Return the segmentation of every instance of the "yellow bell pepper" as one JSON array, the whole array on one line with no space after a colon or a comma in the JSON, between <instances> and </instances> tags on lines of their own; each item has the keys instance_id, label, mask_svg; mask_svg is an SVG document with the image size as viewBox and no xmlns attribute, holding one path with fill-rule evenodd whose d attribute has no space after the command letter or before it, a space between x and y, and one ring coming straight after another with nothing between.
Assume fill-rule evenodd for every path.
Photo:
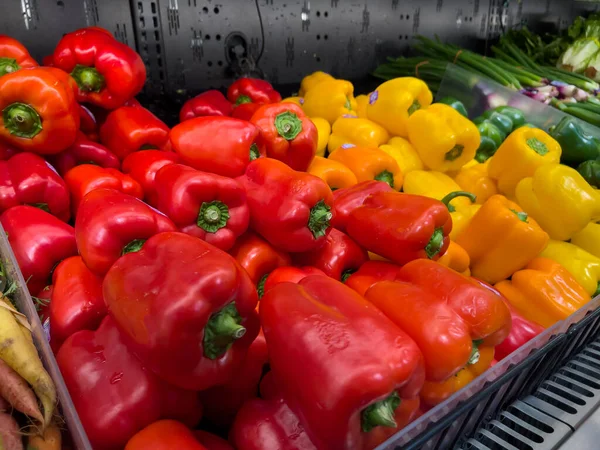
<instances>
[{"instance_id":1,"label":"yellow bell pepper","mask_svg":"<svg viewBox=\"0 0 600 450\"><path fill-rule=\"evenodd\" d=\"M308 169L307 172L320 178L327 183L332 190L352 186L358 183L357 178L351 170L343 164L337 161L318 156L315 156Z\"/></svg>"},{"instance_id":2,"label":"yellow bell pepper","mask_svg":"<svg viewBox=\"0 0 600 450\"><path fill-rule=\"evenodd\" d=\"M369 96L367 95L361 94L363 95L360 95L355 98L357 105L356 111L358 115L358 117L363 118L367 118L367 107L369 100Z\"/></svg>"},{"instance_id":3,"label":"yellow bell pepper","mask_svg":"<svg viewBox=\"0 0 600 450\"><path fill-rule=\"evenodd\" d=\"M284 102L293 103L301 107L303 106L304 101L303 97L296 96L294 97L288 97L282 100L281 103L286 103Z\"/></svg>"},{"instance_id":4,"label":"yellow bell pepper","mask_svg":"<svg viewBox=\"0 0 600 450\"><path fill-rule=\"evenodd\" d=\"M452 240L456 240L457 238L470 222L481 206L482 205L475 204L476 197L474 194L464 191L456 191L450 193L441 199L441 200L447 207L450 213L452 220L452 229L449 236ZM459 198L467 198L471 203L467 205L460 204L455 206L449 202Z\"/></svg>"},{"instance_id":5,"label":"yellow bell pepper","mask_svg":"<svg viewBox=\"0 0 600 450\"><path fill-rule=\"evenodd\" d=\"M404 175L405 175L414 170L422 170L424 166L412 144L406 139L399 137L392 137L387 144L379 146L380 149L395 159Z\"/></svg>"},{"instance_id":6,"label":"yellow bell pepper","mask_svg":"<svg viewBox=\"0 0 600 450\"><path fill-rule=\"evenodd\" d=\"M552 259L560 264L568 270L582 287L585 289L588 294L594 297L599 294L600 268L600 259L575 245L571 243L553 240L550 240L546 248L540 253L541 257Z\"/></svg>"},{"instance_id":7,"label":"yellow bell pepper","mask_svg":"<svg viewBox=\"0 0 600 450\"><path fill-rule=\"evenodd\" d=\"M331 80L320 82L305 93L303 109L306 114L310 117L322 117L332 124L341 116L356 110L356 101L353 95L354 87L349 81L341 80Z\"/></svg>"},{"instance_id":8,"label":"yellow bell pepper","mask_svg":"<svg viewBox=\"0 0 600 450\"><path fill-rule=\"evenodd\" d=\"M432 95L426 84L420 79L409 77L402 77L393 79L385 82L369 95L369 99L366 109L367 117L371 120L383 126L390 134L404 137L408 137L407 123L410 115L419 109L428 107L432 101Z\"/></svg>"},{"instance_id":9,"label":"yellow bell pepper","mask_svg":"<svg viewBox=\"0 0 600 450\"><path fill-rule=\"evenodd\" d=\"M327 120L323 118L319 117L311 117L310 119L313 123L317 129L318 133L318 141L317 146L316 155L324 157L327 146L331 132L331 126Z\"/></svg>"},{"instance_id":10,"label":"yellow bell pepper","mask_svg":"<svg viewBox=\"0 0 600 450\"><path fill-rule=\"evenodd\" d=\"M558 164L546 164L539 167L531 177L524 178L517 185L515 193L518 204L549 234L552 239L561 240L568 240L576 233L584 229L589 222L600 219L600 194L573 168Z\"/></svg>"},{"instance_id":11,"label":"yellow bell pepper","mask_svg":"<svg viewBox=\"0 0 600 450\"><path fill-rule=\"evenodd\" d=\"M561 154L561 148L557 141L539 128L521 127L511 133L500 146L490 161L488 167L489 176L497 181L499 191L505 195L513 197L516 186L521 179L533 176L537 168L544 164L559 163Z\"/></svg>"},{"instance_id":12,"label":"yellow bell pepper","mask_svg":"<svg viewBox=\"0 0 600 450\"><path fill-rule=\"evenodd\" d=\"M389 136L386 130L379 125L367 119L346 115L337 119L333 124L331 133L328 143L328 150L331 152L346 143L362 146L371 147L376 147L388 141Z\"/></svg>"},{"instance_id":13,"label":"yellow bell pepper","mask_svg":"<svg viewBox=\"0 0 600 450\"><path fill-rule=\"evenodd\" d=\"M470 259L468 253L459 245L455 242L451 240L447 250L440 258L437 262L458 272L464 274L468 276L469 272Z\"/></svg>"},{"instance_id":14,"label":"yellow bell pepper","mask_svg":"<svg viewBox=\"0 0 600 450\"><path fill-rule=\"evenodd\" d=\"M375 180L387 182L393 189L398 190L402 189L403 177L402 172L394 159L384 152L376 148L354 146L346 148L344 146L335 150L329 155L329 159L340 162L349 168L356 176L358 182L376 179Z\"/></svg>"},{"instance_id":15,"label":"yellow bell pepper","mask_svg":"<svg viewBox=\"0 0 600 450\"><path fill-rule=\"evenodd\" d=\"M298 95L302 98L310 89L324 81L331 81L336 79L328 74L321 71L317 71L313 73L304 77L301 81L300 88Z\"/></svg>"},{"instance_id":16,"label":"yellow bell pepper","mask_svg":"<svg viewBox=\"0 0 600 450\"><path fill-rule=\"evenodd\" d=\"M480 135L476 125L446 104L436 103L426 109L417 111L408 118L407 126L409 139L418 153L425 166L435 171L447 172L459 169L468 162L473 159L480 144Z\"/></svg>"},{"instance_id":17,"label":"yellow bell pepper","mask_svg":"<svg viewBox=\"0 0 600 450\"><path fill-rule=\"evenodd\" d=\"M459 172L455 175L454 179L460 187L462 189L466 191L471 192L476 195L476 203L481 204L485 203L486 200L492 196L498 194L496 183L488 174L488 160L484 163L477 163L475 160L475 164L469 163L462 167Z\"/></svg>"},{"instance_id":18,"label":"yellow bell pepper","mask_svg":"<svg viewBox=\"0 0 600 450\"><path fill-rule=\"evenodd\" d=\"M499 194L489 198L480 208L455 241L466 250L471 260L471 269L472 275L489 283L496 283L509 277L516 271L524 267L544 249L548 241L549 237L532 218L528 218L527 214L517 205Z\"/></svg>"},{"instance_id":19,"label":"yellow bell pepper","mask_svg":"<svg viewBox=\"0 0 600 450\"><path fill-rule=\"evenodd\" d=\"M600 224L593 222L591 222L582 230L572 236L571 243L579 247L597 257L600 258Z\"/></svg>"},{"instance_id":20,"label":"yellow bell pepper","mask_svg":"<svg viewBox=\"0 0 600 450\"><path fill-rule=\"evenodd\" d=\"M460 186L451 178L446 174L439 172L433 171L413 170L406 174L404 179L403 192L410 194L419 195L441 200L452 192L461 190ZM465 206L472 203L468 198L458 197L451 203L455 206Z\"/></svg>"}]
</instances>

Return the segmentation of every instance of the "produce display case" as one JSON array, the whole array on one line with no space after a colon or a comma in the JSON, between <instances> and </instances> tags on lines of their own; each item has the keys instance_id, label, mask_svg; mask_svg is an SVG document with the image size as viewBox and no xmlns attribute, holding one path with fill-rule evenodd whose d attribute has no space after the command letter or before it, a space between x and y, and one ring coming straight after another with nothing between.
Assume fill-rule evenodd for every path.
<instances>
[{"instance_id":1,"label":"produce display case","mask_svg":"<svg viewBox=\"0 0 600 450\"><path fill-rule=\"evenodd\" d=\"M111 30L117 39L140 52L149 76L141 101L171 125L181 103L206 88L222 89L241 75L262 76L291 95L304 75L318 69L356 81L357 92L368 93L378 82L368 77L370 71L385 58L405 51L416 34L435 35L456 44L486 52L488 41L515 24L527 24L534 29L555 28L564 29L579 12L599 9L594 2L469 0L402 1L376 0L355 3L342 0L291 1L269 0L245 1L159 0L91 0L51 2L28 0L3 5L2 32L21 40L38 60L49 53L64 32L85 26L98 25ZM458 392L380 445L377 449L557 449L582 424L600 402L600 296L576 313L552 326ZM529 122L547 130L566 114L487 80L472 76L450 63L436 99L450 95L464 102L473 118L481 113L485 102L492 98L493 106L508 104L524 110ZM0 227L0 258L8 276L19 283L14 302L32 324L34 339L44 364L57 385L61 409L76 449L92 449L68 393L5 234ZM599 135L599 129L580 121L581 126L589 133Z\"/></svg>"}]
</instances>

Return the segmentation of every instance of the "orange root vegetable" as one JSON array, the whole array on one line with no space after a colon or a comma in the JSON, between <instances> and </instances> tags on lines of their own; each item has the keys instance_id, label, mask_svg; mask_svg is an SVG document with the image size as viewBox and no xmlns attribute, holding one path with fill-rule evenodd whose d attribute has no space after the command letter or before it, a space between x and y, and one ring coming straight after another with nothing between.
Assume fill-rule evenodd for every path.
<instances>
[{"instance_id":1,"label":"orange root vegetable","mask_svg":"<svg viewBox=\"0 0 600 450\"><path fill-rule=\"evenodd\" d=\"M28 440L27 450L62 450L62 439L60 430L56 424L51 424L44 432L43 436L30 436Z\"/></svg>"},{"instance_id":2,"label":"orange root vegetable","mask_svg":"<svg viewBox=\"0 0 600 450\"><path fill-rule=\"evenodd\" d=\"M11 415L4 413L0 413L0 449L7 450L23 450L23 446L22 437L20 433L18 425Z\"/></svg>"},{"instance_id":3,"label":"orange root vegetable","mask_svg":"<svg viewBox=\"0 0 600 450\"><path fill-rule=\"evenodd\" d=\"M0 360L0 396L10 403L13 408L42 423L45 421L38 406L36 396L25 380L6 364L4 361Z\"/></svg>"}]
</instances>

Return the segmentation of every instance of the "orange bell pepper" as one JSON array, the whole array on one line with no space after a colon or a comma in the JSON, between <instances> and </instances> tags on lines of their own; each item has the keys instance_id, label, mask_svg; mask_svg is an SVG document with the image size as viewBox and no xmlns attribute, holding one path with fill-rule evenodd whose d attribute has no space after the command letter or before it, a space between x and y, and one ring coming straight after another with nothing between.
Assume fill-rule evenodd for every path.
<instances>
[{"instance_id":1,"label":"orange bell pepper","mask_svg":"<svg viewBox=\"0 0 600 450\"><path fill-rule=\"evenodd\" d=\"M320 178L327 183L332 190L352 186L358 183L357 178L353 172L346 166L340 162L322 157L318 156L315 156L310 165L307 172Z\"/></svg>"},{"instance_id":2,"label":"orange bell pepper","mask_svg":"<svg viewBox=\"0 0 600 450\"><path fill-rule=\"evenodd\" d=\"M535 258L525 268L513 274L511 280L500 281L494 287L505 296L513 307L527 319L547 328L558 321L563 320L590 301L590 296L568 271L560 264L548 258Z\"/></svg>"},{"instance_id":3,"label":"orange bell pepper","mask_svg":"<svg viewBox=\"0 0 600 450\"><path fill-rule=\"evenodd\" d=\"M465 249L463 248L455 242L451 240L448 248L446 252L437 262L464 275L469 276L470 272L469 268L470 262L469 256Z\"/></svg>"},{"instance_id":4,"label":"orange bell pepper","mask_svg":"<svg viewBox=\"0 0 600 450\"><path fill-rule=\"evenodd\" d=\"M454 179L459 186L464 190L472 193L476 195L476 204L483 204L489 198L499 192L495 181L488 174L488 159L485 163L467 164L455 175Z\"/></svg>"}]
</instances>

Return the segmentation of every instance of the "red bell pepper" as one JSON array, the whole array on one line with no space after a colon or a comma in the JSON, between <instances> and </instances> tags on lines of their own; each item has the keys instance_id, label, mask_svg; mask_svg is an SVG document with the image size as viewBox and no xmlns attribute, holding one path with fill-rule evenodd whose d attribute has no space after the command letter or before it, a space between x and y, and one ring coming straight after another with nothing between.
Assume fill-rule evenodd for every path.
<instances>
[{"instance_id":1,"label":"red bell pepper","mask_svg":"<svg viewBox=\"0 0 600 450\"><path fill-rule=\"evenodd\" d=\"M25 46L15 39L5 35L0 35L0 77L6 74L11 73L23 68L30 68L38 66L37 62L31 57Z\"/></svg>"},{"instance_id":2,"label":"red bell pepper","mask_svg":"<svg viewBox=\"0 0 600 450\"><path fill-rule=\"evenodd\" d=\"M181 158L184 163L199 170L215 173L224 176L235 177L243 174L251 161L265 155L264 150L256 143L260 132L254 125L237 119L226 117L200 117L183 122L171 129L170 140L173 149Z\"/></svg>"},{"instance_id":3,"label":"red bell pepper","mask_svg":"<svg viewBox=\"0 0 600 450\"><path fill-rule=\"evenodd\" d=\"M111 168L103 168L95 165L87 164L83 164L75 167L68 171L64 176L64 180L68 187L71 194L71 206L74 216L76 216L78 208L85 195L94 190L99 189L114 189L137 198L143 198L143 191L141 186L131 177Z\"/></svg>"},{"instance_id":4,"label":"red bell pepper","mask_svg":"<svg viewBox=\"0 0 600 450\"><path fill-rule=\"evenodd\" d=\"M150 449L155 450L207 450L207 448L198 442L193 433L184 425L178 422L170 420L163 420L154 423L146 427L131 438L125 447L125 450L146 450Z\"/></svg>"},{"instance_id":5,"label":"red bell pepper","mask_svg":"<svg viewBox=\"0 0 600 450\"><path fill-rule=\"evenodd\" d=\"M156 204L157 196L155 182L156 173L163 167L167 165L179 162L179 157L176 153L156 150L145 150L129 154L123 161L122 166L123 173L127 174L137 181L141 186L144 192L144 198L150 204Z\"/></svg>"},{"instance_id":6,"label":"red bell pepper","mask_svg":"<svg viewBox=\"0 0 600 450\"><path fill-rule=\"evenodd\" d=\"M327 275L340 281L345 282L348 277L362 266L368 260L368 256L367 252L348 236L342 232L336 229L332 229L326 238L324 243L318 248L309 252L294 255L294 260L295 264L300 265L313 266L321 270Z\"/></svg>"},{"instance_id":7,"label":"red bell pepper","mask_svg":"<svg viewBox=\"0 0 600 450\"><path fill-rule=\"evenodd\" d=\"M345 232L347 223L351 213L356 209L362 205L367 197L376 192L394 192L388 183L374 180L367 180L359 183L353 186L339 189L333 192L334 201L333 208L336 212L335 217L331 223L332 227Z\"/></svg>"},{"instance_id":8,"label":"red bell pepper","mask_svg":"<svg viewBox=\"0 0 600 450\"><path fill-rule=\"evenodd\" d=\"M53 289L53 285L48 285L41 290L36 296L32 295L32 299L36 308L38 315L46 333L47 333L47 339L50 340L49 327L49 305L52 297Z\"/></svg>"},{"instance_id":9,"label":"red bell pepper","mask_svg":"<svg viewBox=\"0 0 600 450\"><path fill-rule=\"evenodd\" d=\"M345 281L345 284L363 296L372 285L381 281L392 281L397 279L401 267L391 263L380 261L368 261L361 265L359 269L348 277Z\"/></svg>"},{"instance_id":10,"label":"red bell pepper","mask_svg":"<svg viewBox=\"0 0 600 450\"><path fill-rule=\"evenodd\" d=\"M27 204L40 208L66 222L70 217L70 200L69 191L64 181L44 159L36 154L23 152L15 155L6 161L0 161L0 213L16 205Z\"/></svg>"},{"instance_id":11,"label":"red bell pepper","mask_svg":"<svg viewBox=\"0 0 600 450\"><path fill-rule=\"evenodd\" d=\"M246 121L250 121L255 112L259 109L262 105L258 103L242 103L234 107L231 116L238 119Z\"/></svg>"},{"instance_id":12,"label":"red bell pepper","mask_svg":"<svg viewBox=\"0 0 600 450\"><path fill-rule=\"evenodd\" d=\"M146 70L142 59L135 51L126 45L119 42L105 32L89 28L66 34L59 42L53 54L53 62L56 67L70 73L78 85L77 98L79 102L87 102L108 109L115 109L139 93L143 87L146 79Z\"/></svg>"},{"instance_id":13,"label":"red bell pepper","mask_svg":"<svg viewBox=\"0 0 600 450\"><path fill-rule=\"evenodd\" d=\"M333 197L330 189L324 181L317 177L306 173L294 171L282 162L268 158L261 158L250 163L244 176L238 178L246 188L251 217L251 227L274 246L285 251L300 252L313 250L323 243L330 229L330 221L335 214L331 209Z\"/></svg>"},{"instance_id":14,"label":"red bell pepper","mask_svg":"<svg viewBox=\"0 0 600 450\"><path fill-rule=\"evenodd\" d=\"M300 107L292 103L265 104L252 115L251 121L260 131L260 141L265 148L268 157L282 161L295 170L306 171L313 159L317 150L318 133L316 127L310 119L305 115Z\"/></svg>"},{"instance_id":15,"label":"red bell pepper","mask_svg":"<svg viewBox=\"0 0 600 450\"><path fill-rule=\"evenodd\" d=\"M18 153L19 151L15 148L1 141L0 142L0 160L4 161L8 159Z\"/></svg>"},{"instance_id":16,"label":"red bell pepper","mask_svg":"<svg viewBox=\"0 0 600 450\"><path fill-rule=\"evenodd\" d=\"M262 298L263 295L277 285L286 282L298 283L303 279L311 275L316 275L327 276L323 271L315 267L309 266L303 267L279 267L272 271L266 278L262 286L259 284L258 288L259 298Z\"/></svg>"},{"instance_id":17,"label":"red bell pepper","mask_svg":"<svg viewBox=\"0 0 600 450\"><path fill-rule=\"evenodd\" d=\"M193 432L195 437L201 444L205 446L207 450L235 450L227 441L213 434L206 431L200 430L194 430Z\"/></svg>"},{"instance_id":18,"label":"red bell pepper","mask_svg":"<svg viewBox=\"0 0 600 450\"><path fill-rule=\"evenodd\" d=\"M245 103L255 103L259 104L278 103L282 100L281 95L276 91L270 83L264 80L251 78L240 78L230 85L227 92L227 98L232 104L239 105Z\"/></svg>"},{"instance_id":19,"label":"red bell pepper","mask_svg":"<svg viewBox=\"0 0 600 450\"><path fill-rule=\"evenodd\" d=\"M80 130L89 140L97 141L99 138L98 131L99 133L98 124L96 118L92 111L87 107L80 104L79 106L80 126Z\"/></svg>"},{"instance_id":20,"label":"red bell pepper","mask_svg":"<svg viewBox=\"0 0 600 450\"><path fill-rule=\"evenodd\" d=\"M413 261L403 266L399 273L399 279L419 286L447 304L455 311L470 328L470 332L473 340L484 340L484 344L488 346L495 346L504 340L509 333L511 328L510 312L506 305L505 299L497 291L483 287L480 282L470 277L465 276L440 264L423 259Z\"/></svg>"},{"instance_id":21,"label":"red bell pepper","mask_svg":"<svg viewBox=\"0 0 600 450\"><path fill-rule=\"evenodd\" d=\"M329 277L310 276L297 283L282 283L267 292L260 303L260 316L268 346L271 366L275 380L286 380L278 385L290 407L299 415L308 435L317 447L337 450L366 448L367 435L378 426L397 427L394 416L402 398L416 398L424 380L423 357L415 342L371 304L351 289Z\"/></svg>"},{"instance_id":22,"label":"red bell pepper","mask_svg":"<svg viewBox=\"0 0 600 450\"><path fill-rule=\"evenodd\" d=\"M236 239L247 230L249 222L249 210L244 189L236 180L207 172L202 172L180 164L170 164L159 170L156 175L157 197L155 206L169 217L182 232L199 238L221 249L226 251L233 247Z\"/></svg>"},{"instance_id":23,"label":"red bell pepper","mask_svg":"<svg viewBox=\"0 0 600 450\"><path fill-rule=\"evenodd\" d=\"M196 394L167 384L147 370L142 365L128 349L112 317L105 317L97 331L86 330L77 332L66 340L57 354L57 362L79 416L94 450L121 450L133 435L144 427L162 418L169 418L187 421L192 424L199 421L202 412L201 405ZM178 404L178 409L173 408L173 404Z\"/></svg>"},{"instance_id":24,"label":"red bell pepper","mask_svg":"<svg viewBox=\"0 0 600 450\"><path fill-rule=\"evenodd\" d=\"M80 124L78 107L72 85L67 74L57 69L40 67L14 72L0 77L0 110L2 114L0 118L0 139L20 149L44 155L60 153L75 141Z\"/></svg>"},{"instance_id":25,"label":"red bell pepper","mask_svg":"<svg viewBox=\"0 0 600 450\"><path fill-rule=\"evenodd\" d=\"M24 205L10 208L0 216L0 221L5 231L30 293L35 294L42 290L50 281L51 272L58 263L64 259L77 254L77 248L74 229L69 225L41 209L30 206Z\"/></svg>"},{"instance_id":26,"label":"red bell pepper","mask_svg":"<svg viewBox=\"0 0 600 450\"><path fill-rule=\"evenodd\" d=\"M100 136L101 142L109 148L118 158L122 160L129 154L140 150L155 149L163 149L167 142L169 137L169 127L148 110L142 107L122 106L109 114L100 128Z\"/></svg>"},{"instance_id":27,"label":"red bell pepper","mask_svg":"<svg viewBox=\"0 0 600 450\"><path fill-rule=\"evenodd\" d=\"M51 164L55 167L59 174L63 176L71 169L76 166L82 164L93 164L105 168L120 169L120 161L110 150L101 144L90 140L87 136L80 132L75 142L63 152L48 158Z\"/></svg>"},{"instance_id":28,"label":"red bell pepper","mask_svg":"<svg viewBox=\"0 0 600 450\"><path fill-rule=\"evenodd\" d=\"M73 256L62 261L55 269L52 277L53 291L49 307L51 346L56 353L64 341L75 332L83 330L96 330L108 312L102 296L102 278L90 271L80 256Z\"/></svg>"},{"instance_id":29,"label":"red bell pepper","mask_svg":"<svg viewBox=\"0 0 600 450\"><path fill-rule=\"evenodd\" d=\"M304 429L299 418L282 398L265 400L259 399L250 400L243 405L237 416L230 432L230 438L237 450L319 450L320 448L313 444Z\"/></svg>"},{"instance_id":30,"label":"red bell pepper","mask_svg":"<svg viewBox=\"0 0 600 450\"><path fill-rule=\"evenodd\" d=\"M249 277L231 256L201 240L185 234L168 232L156 235L147 240L139 252L124 255L111 267L104 280L104 297L110 312L122 331L129 347L148 368L167 381L187 389L201 390L228 382L242 363L245 354L259 332L259 321L255 310L258 300L255 288Z\"/></svg>"},{"instance_id":31,"label":"red bell pepper","mask_svg":"<svg viewBox=\"0 0 600 450\"><path fill-rule=\"evenodd\" d=\"M204 417L213 424L222 427L229 427L233 421L238 411L245 402L257 396L259 384L265 368L268 363L268 352L264 335L261 331L248 350L243 362L233 378L226 384L210 388L200 393L200 398L204 407Z\"/></svg>"},{"instance_id":32,"label":"red bell pepper","mask_svg":"<svg viewBox=\"0 0 600 450\"><path fill-rule=\"evenodd\" d=\"M426 258L436 260L446 252L450 241L449 236L452 226L450 214L446 206L440 201L426 197L395 192L376 192L365 199L363 205L352 211L348 220L346 230L349 236L366 249L399 264L404 264L417 258Z\"/></svg>"},{"instance_id":33,"label":"red bell pepper","mask_svg":"<svg viewBox=\"0 0 600 450\"><path fill-rule=\"evenodd\" d=\"M75 234L79 251L87 267L96 274L104 275L121 255L139 250L145 241L156 234L167 231L176 231L176 227L167 217L136 198L112 189L98 189L85 196L78 213L75 228Z\"/></svg>"},{"instance_id":34,"label":"red bell pepper","mask_svg":"<svg viewBox=\"0 0 600 450\"><path fill-rule=\"evenodd\" d=\"M180 122L198 117L207 116L231 116L233 106L219 90L208 90L185 102L179 114Z\"/></svg>"}]
</instances>

